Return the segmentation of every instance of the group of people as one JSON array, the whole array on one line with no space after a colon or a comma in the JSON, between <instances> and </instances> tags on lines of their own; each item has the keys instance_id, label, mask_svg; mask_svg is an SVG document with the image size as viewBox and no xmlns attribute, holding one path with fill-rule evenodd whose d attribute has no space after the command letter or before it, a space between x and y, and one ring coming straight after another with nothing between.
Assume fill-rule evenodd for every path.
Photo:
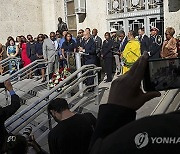
<instances>
[{"instance_id":1,"label":"group of people","mask_svg":"<svg viewBox=\"0 0 180 154\"><path fill-rule=\"evenodd\" d=\"M147 52L144 52L142 56L136 61L127 73L121 76L112 82L109 97L106 104L100 105L97 121L93 115L88 113L84 114L76 114L70 111L67 101L61 98L57 98L49 103L47 110L57 123L57 124L50 132L48 136L48 141L50 152L52 154L89 154L87 153L96 154L113 154L126 153L130 154L139 153L146 153L150 154L154 151L157 153L178 153L180 148L179 145L179 129L180 125L179 116L179 110L168 114L162 114L154 116L150 116L137 120L136 120L136 111L144 105L148 101L161 95L160 92L155 91L144 93L141 88L141 82L143 78L148 61L149 56ZM5 85L11 96L11 105L4 108L0 108L1 121L0 125L1 133L0 147L1 153L12 154L18 154L16 153L26 154L29 143L24 136L18 135L8 134L4 126L4 121L9 117L15 113L20 106L20 102L19 98L14 92L10 82L6 81ZM38 154L44 154L44 152L38 144L35 145ZM166 141L163 142L165 137Z\"/></svg>"},{"instance_id":2,"label":"group of people","mask_svg":"<svg viewBox=\"0 0 180 154\"><path fill-rule=\"evenodd\" d=\"M83 52L84 54L82 57L82 65L93 64L97 65L99 67L103 67L105 72L107 76L106 82L111 82L113 77L113 72L115 72L118 76L127 72L133 64L143 53L143 52L147 51L150 59L167 58L174 58L178 56L177 43L176 39L172 36L176 33L175 32L174 28L170 27L167 28L165 34L166 38L163 43L162 38L158 33L159 29L153 26L150 31L151 34L149 38L145 33L145 28L140 28L137 35L134 31L129 31L127 36L124 31L117 31L116 29L112 28L110 32L106 32L104 36L104 42L98 35L98 29L93 29L91 34L90 28L80 29L76 38L69 33L67 29L63 29L60 33L58 30L56 32L51 32L49 36L43 34L39 34L36 39L31 35L27 35L27 39L23 36L17 36L15 41L13 37L9 36L7 40L6 47L6 53L8 57L21 57L21 65L24 67L28 65L32 62L38 59L44 59L49 62L48 68L48 72L50 79L54 71L62 67L70 67L75 68L75 66L71 66L69 61L69 57L74 57L75 52ZM41 67L42 82L46 82L45 69L42 64ZM1 60L3 53L2 46L0 43L0 52ZM10 73L13 73L12 64L9 64ZM92 84L93 80L90 78L87 82L88 85ZM99 79L101 79L101 73L99 73ZM32 73L30 73L29 77L32 78Z\"/></svg>"}]
</instances>

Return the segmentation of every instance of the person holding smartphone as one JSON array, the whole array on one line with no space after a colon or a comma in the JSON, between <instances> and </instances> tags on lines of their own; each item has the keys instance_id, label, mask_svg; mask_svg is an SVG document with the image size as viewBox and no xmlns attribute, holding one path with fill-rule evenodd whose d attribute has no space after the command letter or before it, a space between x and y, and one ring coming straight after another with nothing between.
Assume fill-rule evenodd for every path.
<instances>
[{"instance_id":1,"label":"person holding smartphone","mask_svg":"<svg viewBox=\"0 0 180 154\"><path fill-rule=\"evenodd\" d=\"M7 81L5 81L3 85L3 83L0 84L1 87L0 88L6 88L9 92L11 96L11 104L5 107L0 107L0 133L1 131L0 136L0 153L2 153L4 144L5 142L5 140L8 135L8 133L4 125L5 121L15 113L20 107L20 101L19 96L15 93L11 84L9 80Z\"/></svg>"}]
</instances>

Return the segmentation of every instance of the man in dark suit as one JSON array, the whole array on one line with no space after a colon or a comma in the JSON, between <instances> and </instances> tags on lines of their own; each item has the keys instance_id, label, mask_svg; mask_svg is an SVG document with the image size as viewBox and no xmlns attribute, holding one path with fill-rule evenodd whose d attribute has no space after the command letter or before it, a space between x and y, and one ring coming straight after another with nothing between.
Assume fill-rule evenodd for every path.
<instances>
[{"instance_id":1,"label":"man in dark suit","mask_svg":"<svg viewBox=\"0 0 180 154\"><path fill-rule=\"evenodd\" d=\"M152 29L151 27L150 33L151 31L150 41L149 48L149 52L148 52L150 57L148 58L152 59L156 59L160 58L160 53L162 45L162 38L159 34L158 36L159 29L155 27L153 27Z\"/></svg>"},{"instance_id":2,"label":"man in dark suit","mask_svg":"<svg viewBox=\"0 0 180 154\"><path fill-rule=\"evenodd\" d=\"M94 64L96 65L96 48L95 43L93 39L93 38L90 37L90 33L89 33L85 31L84 34L84 38L82 42L81 43L81 47L79 47L79 51L84 53L85 55L83 56L84 62L85 65ZM93 78L88 78L86 84L87 86L95 84L94 83ZM92 87L89 91L90 92L94 90Z\"/></svg>"},{"instance_id":3,"label":"man in dark suit","mask_svg":"<svg viewBox=\"0 0 180 154\"><path fill-rule=\"evenodd\" d=\"M108 103L100 106L97 122L95 131L92 138L91 146L91 154L153 154L160 154L179 153L180 149L179 143L180 131L180 111L176 111L171 113L152 116L149 116L135 121L136 115L136 111L146 103L146 102L155 97L159 97L161 94L158 92L151 92L143 93L141 88L141 82L144 76L145 70L147 65L148 55L145 51L144 55L134 64L129 72L115 80L112 84L108 100Z\"/></svg>"},{"instance_id":4,"label":"man in dark suit","mask_svg":"<svg viewBox=\"0 0 180 154\"><path fill-rule=\"evenodd\" d=\"M122 29L121 31L117 31L117 36L119 40L119 52L118 50L117 54L114 54L115 60L116 61L117 75L120 75L121 68L120 67L120 56L124 50L126 45L128 42L128 37L126 36L124 31Z\"/></svg>"},{"instance_id":5,"label":"man in dark suit","mask_svg":"<svg viewBox=\"0 0 180 154\"><path fill-rule=\"evenodd\" d=\"M146 51L148 52L149 50L149 38L146 34L145 36L145 32L144 28L140 28L138 31L139 35L138 39L141 45L141 54L145 53L143 52Z\"/></svg>"},{"instance_id":6,"label":"man in dark suit","mask_svg":"<svg viewBox=\"0 0 180 154\"><path fill-rule=\"evenodd\" d=\"M102 39L96 34L98 34L98 30L97 29L93 29L92 32L92 37L95 42L96 48L96 61L97 59L96 63L98 67L101 67L101 55L102 43ZM98 76L99 81L101 81L101 71L100 73L99 71Z\"/></svg>"},{"instance_id":7,"label":"man in dark suit","mask_svg":"<svg viewBox=\"0 0 180 154\"><path fill-rule=\"evenodd\" d=\"M76 39L77 45L77 47L80 47L81 43L83 40L83 36L84 30L82 29L81 28L78 32L78 34Z\"/></svg>"}]
</instances>

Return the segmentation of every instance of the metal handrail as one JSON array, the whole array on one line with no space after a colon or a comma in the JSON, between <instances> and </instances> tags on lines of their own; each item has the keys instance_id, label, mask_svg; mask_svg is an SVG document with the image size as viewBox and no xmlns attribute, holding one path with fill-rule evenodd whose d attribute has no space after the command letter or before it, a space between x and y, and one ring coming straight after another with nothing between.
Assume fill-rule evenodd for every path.
<instances>
[{"instance_id":1,"label":"metal handrail","mask_svg":"<svg viewBox=\"0 0 180 154\"><path fill-rule=\"evenodd\" d=\"M11 75L0 76L0 83L2 83L6 81L7 80L12 79L16 78L15 79L20 77L24 74L26 73L24 72L27 72L31 70L33 70L31 69L39 65L40 64L47 64L50 62L47 62L43 59L39 59L41 60L36 60L23 68L16 72Z\"/></svg>"},{"instance_id":2,"label":"metal handrail","mask_svg":"<svg viewBox=\"0 0 180 154\"><path fill-rule=\"evenodd\" d=\"M7 57L7 58L2 60L1 62L0 60L0 65L2 65L2 66L9 62L10 60L14 59L21 60L21 58L17 57Z\"/></svg>"},{"instance_id":3,"label":"metal handrail","mask_svg":"<svg viewBox=\"0 0 180 154\"><path fill-rule=\"evenodd\" d=\"M14 60L18 61L17 71L18 69L19 71L19 63L21 60L21 58L17 57L7 57L7 58L1 61L0 60L0 65L4 68L5 68L9 65L10 61ZM9 70L8 69L5 73L4 71L2 75L8 74Z\"/></svg>"},{"instance_id":4,"label":"metal handrail","mask_svg":"<svg viewBox=\"0 0 180 154\"><path fill-rule=\"evenodd\" d=\"M165 113L166 113L166 112L171 104L172 104L175 98L179 92L179 89L175 89L173 90L169 90L165 93L163 97L155 108L151 114L151 116L154 115Z\"/></svg>"},{"instance_id":5,"label":"metal handrail","mask_svg":"<svg viewBox=\"0 0 180 154\"><path fill-rule=\"evenodd\" d=\"M41 114L45 111L48 104L52 99L56 98L59 94L60 93L56 93L55 95L51 97L47 102L46 100L40 108L38 108L38 110L30 115L21 123L15 127L13 125L13 130L12 128L11 132L16 133L17 133L32 121L35 119ZM71 86L62 94L60 94L61 98L63 96L72 90L72 86ZM97 86L95 85L91 85L93 86L88 86L90 87ZM87 87L83 90L85 90L89 87ZM97 93L96 96L98 95Z\"/></svg>"},{"instance_id":6,"label":"metal handrail","mask_svg":"<svg viewBox=\"0 0 180 154\"><path fill-rule=\"evenodd\" d=\"M47 98L47 96L49 96L58 89L71 80L75 77L76 77L78 73L84 71L82 70L87 70L79 79L75 79L78 80L82 77L84 76L91 71L98 70L102 69L100 68L98 68L94 65L87 65L85 66L84 66L80 69L75 72L70 76L63 81L59 83L56 87L52 88L46 95L42 97L37 101L34 103L30 105L25 109L20 112L20 113L9 119L6 123L6 127L7 127L13 123L18 119L25 114L30 110L39 104ZM77 83L80 83L78 82L77 81L75 85L77 85ZM33 120L35 119L30 119ZM79 81L81 82L83 81ZM51 99L52 101L52 98Z\"/></svg>"}]
</instances>

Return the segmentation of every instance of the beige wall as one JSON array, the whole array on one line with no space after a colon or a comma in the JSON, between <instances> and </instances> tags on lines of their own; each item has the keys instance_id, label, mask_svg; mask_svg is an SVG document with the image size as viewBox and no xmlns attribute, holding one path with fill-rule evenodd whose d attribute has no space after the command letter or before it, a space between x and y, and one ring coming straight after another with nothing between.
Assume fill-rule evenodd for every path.
<instances>
[{"instance_id":1,"label":"beige wall","mask_svg":"<svg viewBox=\"0 0 180 154\"><path fill-rule=\"evenodd\" d=\"M49 35L49 34L51 31L55 31L57 30L58 18L58 17L62 17L63 19L64 20L65 20L64 9L64 3L63 1L65 0L42 0L42 16L43 24L42 22L43 26L43 32Z\"/></svg>"},{"instance_id":2,"label":"beige wall","mask_svg":"<svg viewBox=\"0 0 180 154\"><path fill-rule=\"evenodd\" d=\"M31 34L35 36L39 33L43 32L42 21L42 9L41 0L30 0L32 1L26 0L1 0L0 3L0 42L4 44L8 36L11 36L15 37L18 35L24 35Z\"/></svg>"},{"instance_id":3,"label":"beige wall","mask_svg":"<svg viewBox=\"0 0 180 154\"><path fill-rule=\"evenodd\" d=\"M35 37L40 33L44 33L48 34L48 36L51 31L56 31L58 22L57 18L60 16L65 20L64 9L64 0L7 0L0 0L1 5L0 6L0 42L4 44L5 44L7 37L11 35L11 36L15 37L18 35L24 35L31 34Z\"/></svg>"},{"instance_id":4,"label":"beige wall","mask_svg":"<svg viewBox=\"0 0 180 154\"><path fill-rule=\"evenodd\" d=\"M169 3L168 0L164 0L164 25L166 29L168 26L174 27L176 31L176 34L174 35L180 34L180 10L179 10L175 12L169 12L169 5L168 7ZM173 6L179 6L180 8L179 4L180 6L180 1L178 0L173 0L175 5Z\"/></svg>"},{"instance_id":5,"label":"beige wall","mask_svg":"<svg viewBox=\"0 0 180 154\"><path fill-rule=\"evenodd\" d=\"M87 7L86 9L87 15L83 23L78 23L77 25L77 29L84 29L88 27L92 29L95 28L97 28L99 30L99 34L98 34L103 40L104 38L104 33L108 30L107 23L107 12L106 5L107 1L105 0L98 0L98 4L93 1L95 0L87 0L86 3L86 7Z\"/></svg>"}]
</instances>

